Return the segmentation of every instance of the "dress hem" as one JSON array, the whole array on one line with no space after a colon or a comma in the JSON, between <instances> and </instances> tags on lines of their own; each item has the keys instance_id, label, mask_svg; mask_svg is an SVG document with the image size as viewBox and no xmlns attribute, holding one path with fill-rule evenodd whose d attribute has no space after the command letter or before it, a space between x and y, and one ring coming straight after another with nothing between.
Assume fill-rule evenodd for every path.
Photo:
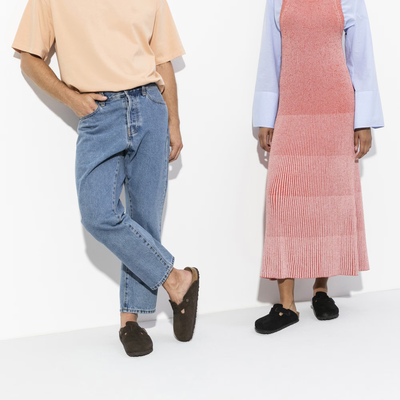
<instances>
[{"instance_id":1,"label":"dress hem","mask_svg":"<svg viewBox=\"0 0 400 400\"><path fill-rule=\"evenodd\" d=\"M325 278L329 278L337 276L359 276L359 273L368 271L371 269L367 268L369 269L361 269L359 270L355 273L344 273L340 272L332 274L330 274L322 276L316 276L312 275L308 276L294 276L274 277L274 278L262 275L259 276L264 279L268 279L272 281L278 280L291 279L308 279Z\"/></svg>"}]
</instances>

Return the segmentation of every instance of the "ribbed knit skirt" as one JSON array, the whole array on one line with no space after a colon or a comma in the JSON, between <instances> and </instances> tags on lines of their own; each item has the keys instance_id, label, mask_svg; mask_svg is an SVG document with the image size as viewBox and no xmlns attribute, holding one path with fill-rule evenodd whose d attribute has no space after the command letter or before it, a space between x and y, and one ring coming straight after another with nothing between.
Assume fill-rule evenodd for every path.
<instances>
[{"instance_id":1,"label":"ribbed knit skirt","mask_svg":"<svg viewBox=\"0 0 400 400\"><path fill-rule=\"evenodd\" d=\"M369 269L364 224L359 165L355 160L354 137L354 92L342 49L343 15L339 13L340 0L320 1L284 0L280 18L282 39L282 66L280 80L280 99L269 161L266 195L266 230L261 277L272 279L329 277L337 275L354 275Z\"/></svg>"}]
</instances>

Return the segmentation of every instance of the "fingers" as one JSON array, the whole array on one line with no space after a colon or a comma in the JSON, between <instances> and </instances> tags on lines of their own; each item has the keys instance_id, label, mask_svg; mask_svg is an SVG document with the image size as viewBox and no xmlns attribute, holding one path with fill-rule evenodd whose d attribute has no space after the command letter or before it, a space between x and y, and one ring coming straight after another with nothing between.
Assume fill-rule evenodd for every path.
<instances>
[{"instance_id":1,"label":"fingers","mask_svg":"<svg viewBox=\"0 0 400 400\"><path fill-rule=\"evenodd\" d=\"M83 93L81 99L81 105L79 111L75 113L79 116L77 117L82 117L91 113L94 112L99 105L95 102L98 101L103 101L107 100L107 97L102 95L98 93Z\"/></svg>"},{"instance_id":2,"label":"fingers","mask_svg":"<svg viewBox=\"0 0 400 400\"><path fill-rule=\"evenodd\" d=\"M259 135L259 142L260 146L264 151L268 151L267 141L265 135Z\"/></svg>"},{"instance_id":3,"label":"fingers","mask_svg":"<svg viewBox=\"0 0 400 400\"><path fill-rule=\"evenodd\" d=\"M365 156L369 151L371 147L371 143L370 142L361 140L360 147L358 154L356 156L356 160L358 160Z\"/></svg>"},{"instance_id":4,"label":"fingers","mask_svg":"<svg viewBox=\"0 0 400 400\"><path fill-rule=\"evenodd\" d=\"M107 100L107 97L102 95L98 93L91 93L90 95L94 100L103 101Z\"/></svg>"},{"instance_id":5,"label":"fingers","mask_svg":"<svg viewBox=\"0 0 400 400\"><path fill-rule=\"evenodd\" d=\"M180 153L183 148L183 144L182 143L175 145L176 144L171 144L171 149L169 157L169 162L171 162L176 161L179 157Z\"/></svg>"},{"instance_id":6,"label":"fingers","mask_svg":"<svg viewBox=\"0 0 400 400\"><path fill-rule=\"evenodd\" d=\"M266 128L259 128L259 134L258 136L259 140L259 144L261 148L265 151L267 151L267 141L266 139L268 134Z\"/></svg>"},{"instance_id":7,"label":"fingers","mask_svg":"<svg viewBox=\"0 0 400 400\"><path fill-rule=\"evenodd\" d=\"M260 128L259 131L259 141L260 147L264 150L270 153L273 134L273 129L267 128Z\"/></svg>"},{"instance_id":8,"label":"fingers","mask_svg":"<svg viewBox=\"0 0 400 400\"><path fill-rule=\"evenodd\" d=\"M359 145L359 136L357 131L355 131L354 134L354 140L355 152L357 152Z\"/></svg>"},{"instance_id":9,"label":"fingers","mask_svg":"<svg viewBox=\"0 0 400 400\"><path fill-rule=\"evenodd\" d=\"M273 130L270 130L268 135L267 138L267 146L268 150L266 151L270 152L272 143L273 135Z\"/></svg>"},{"instance_id":10,"label":"fingers","mask_svg":"<svg viewBox=\"0 0 400 400\"><path fill-rule=\"evenodd\" d=\"M360 145L359 140L359 136L357 131L355 131L354 136L354 148L356 155L356 160L358 160L359 151Z\"/></svg>"},{"instance_id":11,"label":"fingers","mask_svg":"<svg viewBox=\"0 0 400 400\"><path fill-rule=\"evenodd\" d=\"M356 161L357 161L364 157L369 151L372 145L372 138L371 133L369 129L364 129L357 132L356 130L355 135L355 143Z\"/></svg>"}]
</instances>

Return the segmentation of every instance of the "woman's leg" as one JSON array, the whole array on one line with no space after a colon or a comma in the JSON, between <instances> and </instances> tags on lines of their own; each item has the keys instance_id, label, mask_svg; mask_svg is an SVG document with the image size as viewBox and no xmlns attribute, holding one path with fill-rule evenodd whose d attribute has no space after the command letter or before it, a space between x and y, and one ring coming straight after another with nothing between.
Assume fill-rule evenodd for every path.
<instances>
[{"instance_id":1,"label":"woman's leg","mask_svg":"<svg viewBox=\"0 0 400 400\"><path fill-rule=\"evenodd\" d=\"M317 292L321 292L328 293L327 283L329 278L316 278L313 287L313 296L315 296Z\"/></svg>"},{"instance_id":2,"label":"woman's leg","mask_svg":"<svg viewBox=\"0 0 400 400\"><path fill-rule=\"evenodd\" d=\"M328 296L328 288L327 286L328 278L316 278L315 282L313 286L313 293L312 304L315 315L317 319L322 320L329 320L337 318L339 315L339 309L336 305L334 300Z\"/></svg>"},{"instance_id":3,"label":"woman's leg","mask_svg":"<svg viewBox=\"0 0 400 400\"><path fill-rule=\"evenodd\" d=\"M294 279L280 279L282 280L278 280L278 284L280 296L280 302L284 308L289 309L295 312L297 312L294 300L294 287L295 283Z\"/></svg>"},{"instance_id":4,"label":"woman's leg","mask_svg":"<svg viewBox=\"0 0 400 400\"><path fill-rule=\"evenodd\" d=\"M282 279L278 280L278 284L280 296L280 304L274 304L269 314L256 320L255 327L256 332L263 334L270 334L279 331L292 325L299 321L299 315L296 309L294 298L294 279Z\"/></svg>"}]
</instances>

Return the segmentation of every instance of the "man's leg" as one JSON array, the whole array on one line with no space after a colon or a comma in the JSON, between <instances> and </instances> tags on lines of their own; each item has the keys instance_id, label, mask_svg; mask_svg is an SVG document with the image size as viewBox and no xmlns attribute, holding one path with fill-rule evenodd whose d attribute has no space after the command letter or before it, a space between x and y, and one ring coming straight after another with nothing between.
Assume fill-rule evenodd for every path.
<instances>
[{"instance_id":1,"label":"man's leg","mask_svg":"<svg viewBox=\"0 0 400 400\"><path fill-rule=\"evenodd\" d=\"M161 225L162 213L158 211L163 208L168 176L168 161L164 162L165 152L160 152L159 146L150 142L154 135L148 135L143 140L138 152L135 156L128 154L125 158L128 175L125 180L126 212L140 225L145 229L157 240L161 242ZM121 318L121 327L125 326L127 321L137 321L137 317L139 313L151 313L155 312L158 290L151 290L122 263L121 270L120 290ZM147 146L151 146L154 151L155 164L150 164L143 160L141 149L143 149ZM155 184L156 188L150 186L141 178L149 174L153 175L154 178L159 177L159 183ZM163 194L161 197L158 193L160 189ZM155 206L156 203L161 204L161 207ZM156 190L156 195L153 194L155 188ZM154 138L155 141L160 138ZM153 200L157 198L157 202Z\"/></svg>"},{"instance_id":2,"label":"man's leg","mask_svg":"<svg viewBox=\"0 0 400 400\"><path fill-rule=\"evenodd\" d=\"M161 111L161 105L147 97L145 90L134 89L118 95L114 100L108 101L91 116L80 121L76 161L76 173L78 196L83 224L90 233L113 252L130 271L135 279L154 292L161 284L166 289L172 302L180 305L190 288L198 286L198 277L194 270L177 270L173 268L174 257L148 231L126 213L120 199L123 182L128 179L129 161L134 160L140 148L145 166L153 162L152 155L154 148L141 143L148 132L160 132L158 113ZM133 322L120 330L120 336L128 355L144 355L152 350L151 340L139 326ZM152 207L160 224L166 187L161 198L158 188L147 197L148 202L155 201L156 206ZM153 171L141 176L143 184L151 188L156 188ZM195 316L195 307L196 301L192 301L193 306L185 304L191 311L184 315ZM164 102L164 120L167 120L167 111ZM182 316L187 308L182 307ZM163 145L168 145L165 139Z\"/></svg>"},{"instance_id":3,"label":"man's leg","mask_svg":"<svg viewBox=\"0 0 400 400\"><path fill-rule=\"evenodd\" d=\"M125 165L127 200L128 211L133 219L155 238L160 242L161 232L161 225L168 178L169 150L168 115L167 108L157 88L153 88L151 97L145 92L129 100L136 106L135 114L140 120L125 159ZM135 321L139 312L152 312L155 307L157 293L150 289L122 266L121 295L121 323L131 320ZM192 283L192 273L188 271L172 269L171 273L163 285L167 291L172 302L180 304ZM187 310L183 307L181 314Z\"/></svg>"},{"instance_id":4,"label":"man's leg","mask_svg":"<svg viewBox=\"0 0 400 400\"><path fill-rule=\"evenodd\" d=\"M80 121L76 160L76 174L79 204L81 212L83 225L95 238L111 250L126 266L131 271L153 291L163 284L169 275L173 264L173 257L155 238L127 214L119 198L125 178L125 152L129 143L129 138L127 132L127 102L122 98L107 102L92 116Z\"/></svg>"},{"instance_id":5,"label":"man's leg","mask_svg":"<svg viewBox=\"0 0 400 400\"><path fill-rule=\"evenodd\" d=\"M125 169L126 173L125 186L127 213L157 240L161 242L161 227L164 204L168 180L169 149L168 114L165 106L161 104L149 104L149 100L144 97L140 97L136 107L140 107L142 123L132 141L133 151L128 151L125 160ZM131 273L123 263L121 273L120 297L121 303L121 327L129 320L136 322L138 313L150 313L155 311L157 296L157 290L152 290Z\"/></svg>"}]
</instances>

